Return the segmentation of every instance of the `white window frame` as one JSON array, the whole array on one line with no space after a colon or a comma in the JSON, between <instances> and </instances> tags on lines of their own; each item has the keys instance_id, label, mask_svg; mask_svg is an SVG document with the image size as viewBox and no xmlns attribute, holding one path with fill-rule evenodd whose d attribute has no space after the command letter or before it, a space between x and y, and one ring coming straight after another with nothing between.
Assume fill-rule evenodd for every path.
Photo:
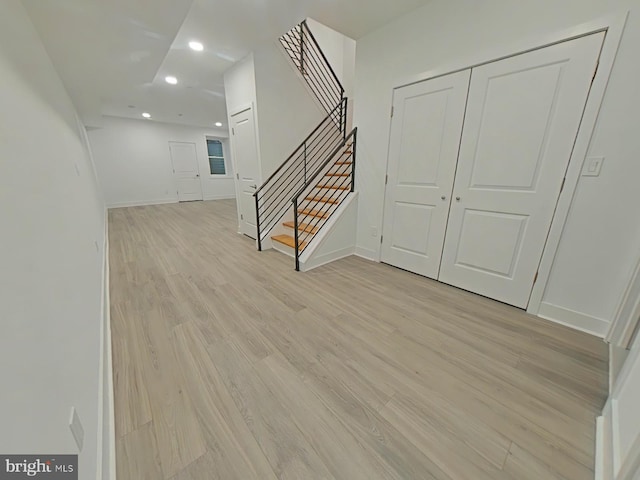
<instances>
[{"instance_id":1,"label":"white window frame","mask_svg":"<svg viewBox=\"0 0 640 480\"><path fill-rule=\"evenodd\" d=\"M229 167L227 159L228 155L225 146L225 139L209 135L205 135L205 146L207 162L207 168L210 177L218 179L227 178L231 178L231 175L229 173ZM211 173L210 160L207 141L209 140L216 141L220 142L222 147L223 157L222 157L224 164L225 174L215 174ZM214 158L220 158L219 156Z\"/></svg>"}]
</instances>

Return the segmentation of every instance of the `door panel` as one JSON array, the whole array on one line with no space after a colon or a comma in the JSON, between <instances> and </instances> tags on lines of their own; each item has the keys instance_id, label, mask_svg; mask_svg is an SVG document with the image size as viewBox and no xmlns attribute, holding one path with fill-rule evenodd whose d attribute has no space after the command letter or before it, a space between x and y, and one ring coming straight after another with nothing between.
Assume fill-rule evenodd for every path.
<instances>
[{"instance_id":1,"label":"door panel","mask_svg":"<svg viewBox=\"0 0 640 480\"><path fill-rule=\"evenodd\" d=\"M604 34L595 34L489 64L473 69L453 195L439 280L523 308L527 305L583 112Z\"/></svg>"},{"instance_id":2,"label":"door panel","mask_svg":"<svg viewBox=\"0 0 640 480\"><path fill-rule=\"evenodd\" d=\"M383 233L382 261L433 278L437 278L444 239L464 114L470 71L468 70L399 89L394 92L394 115L392 121Z\"/></svg>"},{"instance_id":3,"label":"door panel","mask_svg":"<svg viewBox=\"0 0 640 480\"><path fill-rule=\"evenodd\" d=\"M179 142L169 142L169 146L178 193L178 199L180 202L202 200L203 198L196 151L196 145L193 143Z\"/></svg>"},{"instance_id":4,"label":"door panel","mask_svg":"<svg viewBox=\"0 0 640 480\"><path fill-rule=\"evenodd\" d=\"M255 239L257 235L257 226L254 194L257 188L259 176L258 154L253 112L252 107L232 115L232 131L233 153L237 170L238 190L238 207L240 215L240 229L242 233Z\"/></svg>"}]
</instances>

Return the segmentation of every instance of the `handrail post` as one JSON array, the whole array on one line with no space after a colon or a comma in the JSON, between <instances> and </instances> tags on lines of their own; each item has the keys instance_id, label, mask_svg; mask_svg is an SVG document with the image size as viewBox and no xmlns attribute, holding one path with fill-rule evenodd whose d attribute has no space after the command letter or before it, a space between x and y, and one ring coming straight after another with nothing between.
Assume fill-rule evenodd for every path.
<instances>
[{"instance_id":1,"label":"handrail post","mask_svg":"<svg viewBox=\"0 0 640 480\"><path fill-rule=\"evenodd\" d=\"M353 143L351 151L352 160L351 171L351 193L355 192L355 183L356 163L357 141L357 128L354 133L353 139Z\"/></svg>"},{"instance_id":2,"label":"handrail post","mask_svg":"<svg viewBox=\"0 0 640 480\"><path fill-rule=\"evenodd\" d=\"M305 141L304 145L303 154L303 159L304 177L304 183L306 183L307 179L307 144Z\"/></svg>"},{"instance_id":3,"label":"handrail post","mask_svg":"<svg viewBox=\"0 0 640 480\"><path fill-rule=\"evenodd\" d=\"M254 196L256 209L256 217L257 239L258 251L262 251L261 239L260 222L259 202L257 192Z\"/></svg>"},{"instance_id":4,"label":"handrail post","mask_svg":"<svg viewBox=\"0 0 640 480\"><path fill-rule=\"evenodd\" d=\"M340 131L343 139L345 138L344 131L344 127L346 124L344 112L344 98L343 98L340 103Z\"/></svg>"},{"instance_id":5,"label":"handrail post","mask_svg":"<svg viewBox=\"0 0 640 480\"><path fill-rule=\"evenodd\" d=\"M344 97L341 109L343 109L344 115L343 113L342 134L343 138L346 138L347 132L347 126L348 104L348 98Z\"/></svg>"},{"instance_id":6,"label":"handrail post","mask_svg":"<svg viewBox=\"0 0 640 480\"><path fill-rule=\"evenodd\" d=\"M300 70L303 75L304 75L304 30L302 24L300 26Z\"/></svg>"},{"instance_id":7,"label":"handrail post","mask_svg":"<svg viewBox=\"0 0 640 480\"><path fill-rule=\"evenodd\" d=\"M293 199L294 226L295 253L295 270L298 271L300 270L299 265L299 235L298 226L299 228L298 221L298 201L297 197Z\"/></svg>"}]
</instances>

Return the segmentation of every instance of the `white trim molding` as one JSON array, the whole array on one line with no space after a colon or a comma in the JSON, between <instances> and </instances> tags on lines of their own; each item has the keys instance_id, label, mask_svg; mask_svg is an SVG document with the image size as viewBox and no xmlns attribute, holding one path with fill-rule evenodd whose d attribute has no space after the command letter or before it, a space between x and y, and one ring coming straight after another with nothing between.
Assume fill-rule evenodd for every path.
<instances>
[{"instance_id":1,"label":"white trim molding","mask_svg":"<svg viewBox=\"0 0 640 480\"><path fill-rule=\"evenodd\" d=\"M129 201L112 203L107 205L107 209L119 208L123 208L141 206L157 205L166 204L178 203L178 198L171 198L169 199L148 200L142 201Z\"/></svg>"},{"instance_id":2,"label":"white trim molding","mask_svg":"<svg viewBox=\"0 0 640 480\"><path fill-rule=\"evenodd\" d=\"M640 321L640 258L639 258L633 270L627 287L621 298L616 314L606 337L606 341L614 345L627 349L629 348Z\"/></svg>"},{"instance_id":3,"label":"white trim molding","mask_svg":"<svg viewBox=\"0 0 640 480\"><path fill-rule=\"evenodd\" d=\"M584 161L588 153L601 107L627 19L629 11L607 16L599 20L581 25L571 30L573 37L585 35L599 31L606 31L606 35L601 52L598 69L594 78L589 96L585 108L581 125L579 130L566 174L564 187L560 195L538 271L538 277L532 291L527 311L532 314L538 314L540 310L544 293L550 277L552 268L581 174ZM600 336L604 336L605 331Z\"/></svg>"},{"instance_id":4,"label":"white trim molding","mask_svg":"<svg viewBox=\"0 0 640 480\"><path fill-rule=\"evenodd\" d=\"M97 441L97 461L96 480L116 480L115 414L111 333L110 297L109 292L110 287L108 219L107 211L105 208L105 237L103 243L102 313L100 333L100 352L98 390L98 418Z\"/></svg>"},{"instance_id":5,"label":"white trim molding","mask_svg":"<svg viewBox=\"0 0 640 480\"><path fill-rule=\"evenodd\" d=\"M609 327L609 321L595 317L579 312L559 306L544 302L539 305L538 316L547 320L567 326L577 330L582 331L603 339Z\"/></svg>"}]
</instances>

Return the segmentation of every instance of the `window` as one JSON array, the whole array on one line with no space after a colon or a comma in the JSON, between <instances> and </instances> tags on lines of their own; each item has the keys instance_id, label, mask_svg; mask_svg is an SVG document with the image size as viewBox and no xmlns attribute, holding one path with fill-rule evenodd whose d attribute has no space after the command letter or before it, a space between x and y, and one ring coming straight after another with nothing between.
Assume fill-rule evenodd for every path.
<instances>
[{"instance_id":1,"label":"window","mask_svg":"<svg viewBox=\"0 0 640 480\"><path fill-rule=\"evenodd\" d=\"M226 170L223 152L223 149L221 141L212 139L207 139L207 148L211 175L226 175Z\"/></svg>"}]
</instances>

